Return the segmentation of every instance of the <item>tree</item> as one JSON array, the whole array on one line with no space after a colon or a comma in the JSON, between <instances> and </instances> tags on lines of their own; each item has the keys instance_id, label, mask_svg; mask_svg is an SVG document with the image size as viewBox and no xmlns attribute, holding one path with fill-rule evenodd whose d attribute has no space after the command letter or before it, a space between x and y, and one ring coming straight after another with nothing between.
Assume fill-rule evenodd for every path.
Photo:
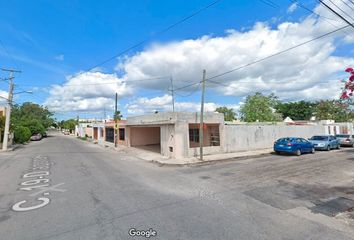
<instances>
[{"instance_id":1,"label":"tree","mask_svg":"<svg viewBox=\"0 0 354 240\"><path fill-rule=\"evenodd\" d=\"M42 123L38 120L36 119L32 119L23 123L22 126L26 127L30 130L32 135L34 134L38 134L39 133L43 135L44 134L46 130Z\"/></svg>"},{"instance_id":2,"label":"tree","mask_svg":"<svg viewBox=\"0 0 354 240\"><path fill-rule=\"evenodd\" d=\"M117 111L113 114L114 118L114 119L119 120L121 120L123 116L122 116L120 111L119 110Z\"/></svg>"},{"instance_id":3,"label":"tree","mask_svg":"<svg viewBox=\"0 0 354 240\"><path fill-rule=\"evenodd\" d=\"M224 115L225 121L232 121L236 119L236 114L233 109L229 108L228 108L225 106L221 107L216 108L216 112L223 113Z\"/></svg>"},{"instance_id":4,"label":"tree","mask_svg":"<svg viewBox=\"0 0 354 240\"><path fill-rule=\"evenodd\" d=\"M48 109L37 104L31 103L32 102L27 102L20 105L14 105L12 109L11 118L11 122L14 127L19 126L30 126L27 124L34 123L35 125L39 125L38 122L46 129L53 125L54 121L53 117L53 113L48 110Z\"/></svg>"},{"instance_id":5,"label":"tree","mask_svg":"<svg viewBox=\"0 0 354 240\"><path fill-rule=\"evenodd\" d=\"M14 132L14 139L16 143L23 143L27 142L30 138L31 136L31 132L29 128L28 127L20 126L16 126Z\"/></svg>"},{"instance_id":6,"label":"tree","mask_svg":"<svg viewBox=\"0 0 354 240\"><path fill-rule=\"evenodd\" d=\"M348 103L342 100L323 100L316 103L315 112L316 119L321 120L334 120L337 122L344 122L349 120L351 115L351 112Z\"/></svg>"},{"instance_id":7,"label":"tree","mask_svg":"<svg viewBox=\"0 0 354 240\"><path fill-rule=\"evenodd\" d=\"M75 125L76 127L77 121L74 119L71 119L63 121L60 123L61 128L69 130L71 132L73 132L75 129Z\"/></svg>"},{"instance_id":8,"label":"tree","mask_svg":"<svg viewBox=\"0 0 354 240\"><path fill-rule=\"evenodd\" d=\"M279 104L278 98L274 94L268 95L270 96L265 96L261 93L258 92L253 95L247 96L245 103L241 106L240 110L241 120L248 122L254 122L258 121L263 122L272 122L281 120L281 116L275 112L275 106Z\"/></svg>"},{"instance_id":9,"label":"tree","mask_svg":"<svg viewBox=\"0 0 354 240\"><path fill-rule=\"evenodd\" d=\"M298 102L278 103L275 107L276 111L281 114L283 118L289 117L294 120L310 120L314 113L315 106L316 104L312 102L304 101L298 101Z\"/></svg>"}]
</instances>

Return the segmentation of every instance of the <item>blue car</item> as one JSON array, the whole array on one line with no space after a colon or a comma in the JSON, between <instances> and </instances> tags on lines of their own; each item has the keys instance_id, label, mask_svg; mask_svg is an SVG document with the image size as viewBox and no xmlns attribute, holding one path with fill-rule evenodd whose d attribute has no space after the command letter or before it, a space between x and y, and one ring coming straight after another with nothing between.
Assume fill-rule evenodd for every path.
<instances>
[{"instance_id":1,"label":"blue car","mask_svg":"<svg viewBox=\"0 0 354 240\"><path fill-rule=\"evenodd\" d=\"M320 136L314 136L309 139L309 140L314 146L316 150L325 150L329 151L332 149L340 149L341 142L334 136L318 135Z\"/></svg>"},{"instance_id":2,"label":"blue car","mask_svg":"<svg viewBox=\"0 0 354 240\"><path fill-rule=\"evenodd\" d=\"M281 138L277 140L274 144L274 149L275 153L279 154L280 153L291 153L296 155L299 156L303 153L315 153L315 149L312 143L307 140L303 138L291 137L287 137L289 138Z\"/></svg>"}]
</instances>

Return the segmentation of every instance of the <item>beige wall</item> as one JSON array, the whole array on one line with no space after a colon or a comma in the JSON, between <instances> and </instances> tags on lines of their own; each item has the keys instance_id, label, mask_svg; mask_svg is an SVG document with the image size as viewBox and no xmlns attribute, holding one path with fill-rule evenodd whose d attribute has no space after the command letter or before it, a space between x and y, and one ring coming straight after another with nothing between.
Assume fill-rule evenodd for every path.
<instances>
[{"instance_id":1,"label":"beige wall","mask_svg":"<svg viewBox=\"0 0 354 240\"><path fill-rule=\"evenodd\" d=\"M325 134L325 128L320 125L307 125L303 126L289 125L258 125L225 125L225 137L224 152L235 152L240 151L261 149L272 148L275 140L279 138L286 137L296 137L309 138L315 135L320 135Z\"/></svg>"},{"instance_id":2,"label":"beige wall","mask_svg":"<svg viewBox=\"0 0 354 240\"><path fill-rule=\"evenodd\" d=\"M175 157L176 148L175 143L175 132L174 125L162 125L161 128L161 154L164 156L173 158L174 157Z\"/></svg>"},{"instance_id":3,"label":"beige wall","mask_svg":"<svg viewBox=\"0 0 354 240\"><path fill-rule=\"evenodd\" d=\"M85 129L85 133L87 136L92 138L93 134L93 128L91 127L86 127Z\"/></svg>"},{"instance_id":4,"label":"beige wall","mask_svg":"<svg viewBox=\"0 0 354 240\"><path fill-rule=\"evenodd\" d=\"M161 137L160 134L160 127L131 127L130 130L130 145L133 146L142 146L147 145L160 144Z\"/></svg>"}]
</instances>

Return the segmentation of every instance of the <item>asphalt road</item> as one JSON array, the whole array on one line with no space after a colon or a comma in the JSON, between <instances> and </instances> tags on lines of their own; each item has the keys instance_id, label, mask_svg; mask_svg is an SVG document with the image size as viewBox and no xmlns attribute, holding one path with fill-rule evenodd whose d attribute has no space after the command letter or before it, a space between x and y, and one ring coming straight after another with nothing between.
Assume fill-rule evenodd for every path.
<instances>
[{"instance_id":1,"label":"asphalt road","mask_svg":"<svg viewBox=\"0 0 354 240\"><path fill-rule=\"evenodd\" d=\"M79 140L69 136L56 135L38 142L33 142L11 153L0 153L0 240L33 239L145 239L141 237L130 237L129 229L145 230L152 229L158 234L150 239L284 239L354 239L354 226L350 218L346 218L345 211L354 206L354 149L348 149L304 155L299 157L270 155L259 158L247 159L201 166L185 167L160 167L125 153L121 153Z\"/></svg>"}]
</instances>

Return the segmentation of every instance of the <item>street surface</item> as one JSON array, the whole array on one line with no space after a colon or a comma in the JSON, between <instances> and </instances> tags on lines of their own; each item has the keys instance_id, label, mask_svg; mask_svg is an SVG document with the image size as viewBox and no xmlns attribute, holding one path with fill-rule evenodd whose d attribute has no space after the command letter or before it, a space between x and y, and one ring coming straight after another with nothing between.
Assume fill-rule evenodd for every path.
<instances>
[{"instance_id":1,"label":"street surface","mask_svg":"<svg viewBox=\"0 0 354 240\"><path fill-rule=\"evenodd\" d=\"M0 240L81 239L146 239L142 237L133 237L129 235L129 229L157 231L150 239L174 240L179 239L319 239L354 239L354 224L349 214L354 206L354 149L344 148L339 151L319 152L298 157L269 155L261 157L193 167L161 167L137 158L127 153L123 153L82 141L71 136L66 136L55 133L39 142L33 142L12 152L0 153Z\"/></svg>"}]
</instances>

